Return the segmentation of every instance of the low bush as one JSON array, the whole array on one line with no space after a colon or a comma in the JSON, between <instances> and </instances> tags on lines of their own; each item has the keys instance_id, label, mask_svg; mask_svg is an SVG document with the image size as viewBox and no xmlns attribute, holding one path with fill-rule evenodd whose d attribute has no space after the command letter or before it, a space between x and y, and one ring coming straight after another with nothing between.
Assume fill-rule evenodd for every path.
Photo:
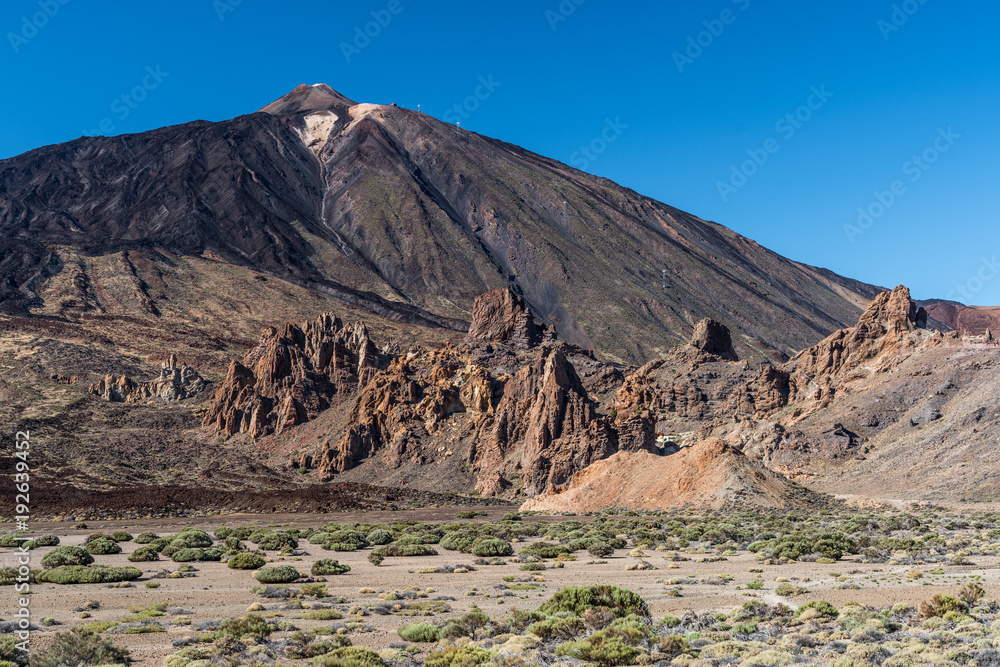
<instances>
[{"instance_id":1,"label":"low bush","mask_svg":"<svg viewBox=\"0 0 1000 667\"><path fill-rule=\"evenodd\" d=\"M472 645L467 645L462 647L448 647L439 652L433 653L427 656L424 662L424 667L470 667L488 662L491 658L491 652Z\"/></svg>"},{"instance_id":2,"label":"low bush","mask_svg":"<svg viewBox=\"0 0 1000 667\"><path fill-rule=\"evenodd\" d=\"M54 535L43 535L38 537L33 540L38 547L44 547L57 546L60 542L60 538Z\"/></svg>"},{"instance_id":3,"label":"low bush","mask_svg":"<svg viewBox=\"0 0 1000 667\"><path fill-rule=\"evenodd\" d=\"M286 533L278 532L271 532L271 533L261 536L254 543L261 549L265 551L280 551L287 548L293 549L298 547L298 542L292 537Z\"/></svg>"},{"instance_id":4,"label":"low bush","mask_svg":"<svg viewBox=\"0 0 1000 667\"><path fill-rule=\"evenodd\" d=\"M308 536L308 543L315 545L322 545L329 540L329 533L318 531Z\"/></svg>"},{"instance_id":5,"label":"low bush","mask_svg":"<svg viewBox=\"0 0 1000 667\"><path fill-rule=\"evenodd\" d=\"M586 549L589 554L598 558L604 558L612 555L615 551L613 547L607 543L602 541L594 541Z\"/></svg>"},{"instance_id":6,"label":"low bush","mask_svg":"<svg viewBox=\"0 0 1000 667\"><path fill-rule=\"evenodd\" d=\"M116 646L108 640L101 637L97 634L79 629L75 629L70 632L58 633L44 649L36 649L31 652L30 667L55 667L95 665L127 665L132 663L127 648Z\"/></svg>"},{"instance_id":7,"label":"low bush","mask_svg":"<svg viewBox=\"0 0 1000 667\"><path fill-rule=\"evenodd\" d=\"M230 569L245 570L255 570L264 566L266 562L265 558L255 553L246 552L237 554L229 559L227 564Z\"/></svg>"},{"instance_id":8,"label":"low bush","mask_svg":"<svg viewBox=\"0 0 1000 667\"><path fill-rule=\"evenodd\" d=\"M82 547L73 545L59 546L44 556L41 561L42 566L47 569L55 568L65 566L83 566L88 565L94 562L94 558L87 550Z\"/></svg>"},{"instance_id":9,"label":"low bush","mask_svg":"<svg viewBox=\"0 0 1000 667\"><path fill-rule=\"evenodd\" d=\"M449 532L444 535L439 543L442 548L452 551L460 551L468 554L473 544L481 537L477 531L470 529L464 529Z\"/></svg>"},{"instance_id":10,"label":"low bush","mask_svg":"<svg viewBox=\"0 0 1000 667\"><path fill-rule=\"evenodd\" d=\"M134 538L134 541L139 544L148 544L158 539L158 534L151 532L142 532Z\"/></svg>"},{"instance_id":11,"label":"low bush","mask_svg":"<svg viewBox=\"0 0 1000 667\"><path fill-rule=\"evenodd\" d=\"M122 549L116 541L106 538L100 538L86 544L86 550L93 555L111 555L121 553Z\"/></svg>"},{"instance_id":12,"label":"low bush","mask_svg":"<svg viewBox=\"0 0 1000 667\"><path fill-rule=\"evenodd\" d=\"M531 555L547 559L555 558L561 554L568 554L573 552L569 548L563 545L547 542L538 542L525 546L520 551L520 555Z\"/></svg>"},{"instance_id":13,"label":"low bush","mask_svg":"<svg viewBox=\"0 0 1000 667\"><path fill-rule=\"evenodd\" d=\"M154 548L146 547L142 547L128 556L128 560L132 562L150 562L159 560L159 554Z\"/></svg>"},{"instance_id":14,"label":"low bush","mask_svg":"<svg viewBox=\"0 0 1000 667\"><path fill-rule=\"evenodd\" d=\"M181 548L206 548L212 546L214 540L204 530L188 528L175 535L170 544Z\"/></svg>"},{"instance_id":15,"label":"low bush","mask_svg":"<svg viewBox=\"0 0 1000 667\"><path fill-rule=\"evenodd\" d=\"M213 534L216 539L223 540L231 536L234 532L232 528L222 526L216 529Z\"/></svg>"},{"instance_id":16,"label":"low bush","mask_svg":"<svg viewBox=\"0 0 1000 667\"><path fill-rule=\"evenodd\" d=\"M594 663L602 667L613 667L634 664L634 659L641 653L638 649L628 644L620 637L606 634L606 631L599 631L586 640L561 644L556 648L556 655L567 656Z\"/></svg>"},{"instance_id":17,"label":"low bush","mask_svg":"<svg viewBox=\"0 0 1000 667\"><path fill-rule=\"evenodd\" d=\"M133 535L125 531L115 531L110 536L114 541L119 542L128 542L133 540Z\"/></svg>"},{"instance_id":18,"label":"low bush","mask_svg":"<svg viewBox=\"0 0 1000 667\"><path fill-rule=\"evenodd\" d=\"M62 584L81 584L110 583L134 580L142 576L142 571L133 567L111 567L100 565L85 566L73 565L67 565L39 572L37 576L39 582Z\"/></svg>"},{"instance_id":19,"label":"low bush","mask_svg":"<svg viewBox=\"0 0 1000 667\"><path fill-rule=\"evenodd\" d=\"M259 640L264 639L277 629L275 626L269 623L260 616L256 614L247 614L246 616L237 618L229 619L223 622L217 633L220 636L226 636L234 639L253 638Z\"/></svg>"},{"instance_id":20,"label":"low bush","mask_svg":"<svg viewBox=\"0 0 1000 667\"><path fill-rule=\"evenodd\" d=\"M814 609L823 616L836 619L839 614L838 610L831 604L823 600L815 600L806 603L798 608L795 613L796 617L800 616L806 611L810 609Z\"/></svg>"},{"instance_id":21,"label":"low bush","mask_svg":"<svg viewBox=\"0 0 1000 667\"><path fill-rule=\"evenodd\" d=\"M311 574L315 576L341 575L351 571L351 567L345 564L340 564L337 560L327 559L322 559L317 561L312 565Z\"/></svg>"},{"instance_id":22,"label":"low bush","mask_svg":"<svg viewBox=\"0 0 1000 667\"><path fill-rule=\"evenodd\" d=\"M334 531L329 533L327 541L323 545L323 549L338 551L352 551L365 548L370 545L364 535L357 531L349 529L343 529Z\"/></svg>"},{"instance_id":23,"label":"low bush","mask_svg":"<svg viewBox=\"0 0 1000 667\"><path fill-rule=\"evenodd\" d=\"M419 622L401 627L397 632L399 636L406 641L417 643L432 643L437 641L440 637L440 629L428 622Z\"/></svg>"},{"instance_id":24,"label":"low bush","mask_svg":"<svg viewBox=\"0 0 1000 667\"><path fill-rule=\"evenodd\" d=\"M313 664L319 667L386 667L386 663L377 653L370 649L362 647L349 646L336 649L313 660Z\"/></svg>"},{"instance_id":25,"label":"low bush","mask_svg":"<svg viewBox=\"0 0 1000 667\"><path fill-rule=\"evenodd\" d=\"M495 538L484 538L476 541L472 544L471 549L472 554L479 557L504 557L513 555L514 551L513 547L508 542Z\"/></svg>"},{"instance_id":26,"label":"low bush","mask_svg":"<svg viewBox=\"0 0 1000 667\"><path fill-rule=\"evenodd\" d=\"M303 577L292 565L284 565L282 566L266 566L259 570L255 575L255 579L262 583L269 584L278 584L291 583Z\"/></svg>"},{"instance_id":27,"label":"low bush","mask_svg":"<svg viewBox=\"0 0 1000 667\"><path fill-rule=\"evenodd\" d=\"M392 533L387 530L381 529L376 529L369 533L366 537L369 544L377 546L390 544L394 540Z\"/></svg>"},{"instance_id":28,"label":"low bush","mask_svg":"<svg viewBox=\"0 0 1000 667\"><path fill-rule=\"evenodd\" d=\"M571 586L561 589L538 608L541 613L549 615L559 612L571 612L579 616L589 609L607 608L617 619L633 614L637 616L648 618L649 612L646 603L634 592L608 585L595 585L593 586Z\"/></svg>"},{"instance_id":29,"label":"low bush","mask_svg":"<svg viewBox=\"0 0 1000 667\"><path fill-rule=\"evenodd\" d=\"M384 558L389 557L429 556L437 555L438 552L431 546L423 544L411 544L407 545L393 544L376 547L372 552Z\"/></svg>"},{"instance_id":30,"label":"low bush","mask_svg":"<svg viewBox=\"0 0 1000 667\"><path fill-rule=\"evenodd\" d=\"M917 618L923 620L935 617L942 617L949 612L964 613L968 611L968 607L963 601L956 597L943 594L935 594L928 600L920 602L918 609L918 614Z\"/></svg>"}]
</instances>

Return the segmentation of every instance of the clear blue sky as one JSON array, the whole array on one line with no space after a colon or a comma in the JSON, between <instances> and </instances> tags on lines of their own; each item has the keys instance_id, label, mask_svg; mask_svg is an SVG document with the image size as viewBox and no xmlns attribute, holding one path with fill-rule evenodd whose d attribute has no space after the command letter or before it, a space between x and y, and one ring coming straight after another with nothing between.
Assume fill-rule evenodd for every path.
<instances>
[{"instance_id":1,"label":"clear blue sky","mask_svg":"<svg viewBox=\"0 0 1000 667\"><path fill-rule=\"evenodd\" d=\"M1000 192L1000 48L995 34L1000 8L993 3L907 0L894 25L892 0L809 3L718 0L683 3L563 0L513 1L489 3L407 0L324 1L190 0L97 3L80 0L5 0L0 11L2 86L0 157L98 132L103 119L109 134L135 132L196 119L220 120L256 110L301 83L325 82L356 101L396 103L455 120L449 109L477 92L480 76L500 84L466 109L462 127L518 144L596 173L707 219L720 222L787 256L878 285L910 285L917 298L946 297L981 305L1000 305L1000 227L996 223ZM583 156L579 149L600 136L609 119L625 125L600 155ZM387 22L359 52L343 53L374 13ZM145 83L131 106L114 100ZM858 227L859 206L875 214ZM764 165L742 164L755 155Z\"/></svg>"}]
</instances>

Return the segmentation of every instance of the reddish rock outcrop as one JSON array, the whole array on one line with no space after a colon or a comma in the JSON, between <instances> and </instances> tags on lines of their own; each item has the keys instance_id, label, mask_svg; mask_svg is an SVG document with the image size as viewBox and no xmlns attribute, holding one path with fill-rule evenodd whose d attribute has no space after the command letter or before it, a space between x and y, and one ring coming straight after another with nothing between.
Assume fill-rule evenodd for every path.
<instances>
[{"instance_id":1,"label":"reddish rock outcrop","mask_svg":"<svg viewBox=\"0 0 1000 667\"><path fill-rule=\"evenodd\" d=\"M908 288L901 286L890 292L884 292L875 299L854 327L839 330L815 346L797 354L787 366L798 376L800 389L804 383L821 382L862 365L889 351L901 351L909 346L905 334L917 330L919 322L926 324L926 311L919 309L911 299ZM893 362L899 362L899 355L893 355Z\"/></svg>"},{"instance_id":2,"label":"reddish rock outcrop","mask_svg":"<svg viewBox=\"0 0 1000 667\"><path fill-rule=\"evenodd\" d=\"M733 345L729 329L717 321L709 319L705 319L698 322L689 344L702 351L728 361L738 361L739 359Z\"/></svg>"},{"instance_id":3,"label":"reddish rock outcrop","mask_svg":"<svg viewBox=\"0 0 1000 667\"><path fill-rule=\"evenodd\" d=\"M363 324L345 325L332 314L324 314L315 321L298 325L287 324L279 330L272 328L265 333L256 347L247 352L242 363L232 361L225 380L216 391L211 408L204 418L203 426L229 436L244 432L255 438L274 433L279 433L313 418L339 401L347 399L355 389L365 384L382 364L381 357Z\"/></svg>"},{"instance_id":4,"label":"reddish rock outcrop","mask_svg":"<svg viewBox=\"0 0 1000 667\"><path fill-rule=\"evenodd\" d=\"M496 289L479 296L475 301L471 326L466 341L471 342L492 342L505 343L516 349L526 350L536 347L546 340L553 341L554 337L544 324L537 324L525 300L508 289Z\"/></svg>"},{"instance_id":5,"label":"reddish rock outcrop","mask_svg":"<svg viewBox=\"0 0 1000 667\"><path fill-rule=\"evenodd\" d=\"M559 350L546 347L532 363L522 368L506 383L495 415L481 425L470 459L477 474L477 490L485 495L495 495L501 492L512 475L520 476L524 492L530 495L562 484L576 471L617 451L616 438L607 420L598 417L573 366Z\"/></svg>"}]
</instances>

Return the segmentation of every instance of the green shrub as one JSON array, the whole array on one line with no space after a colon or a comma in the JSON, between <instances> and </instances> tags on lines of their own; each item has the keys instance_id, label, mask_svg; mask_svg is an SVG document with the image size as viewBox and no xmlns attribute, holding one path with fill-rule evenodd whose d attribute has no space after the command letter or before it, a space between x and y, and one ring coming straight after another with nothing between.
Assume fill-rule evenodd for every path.
<instances>
[{"instance_id":1,"label":"green shrub","mask_svg":"<svg viewBox=\"0 0 1000 667\"><path fill-rule=\"evenodd\" d=\"M412 545L435 544L439 543L441 538L437 533L427 532L422 532L418 533L413 533L404 535L396 540L396 543L400 545Z\"/></svg>"},{"instance_id":2,"label":"green shrub","mask_svg":"<svg viewBox=\"0 0 1000 667\"><path fill-rule=\"evenodd\" d=\"M216 529L213 533L215 538L221 540L225 540L229 537L233 535L233 529L228 527L223 526Z\"/></svg>"},{"instance_id":3,"label":"green shrub","mask_svg":"<svg viewBox=\"0 0 1000 667\"><path fill-rule=\"evenodd\" d=\"M338 560L326 559L317 560L312 566L311 571L312 576L342 575L350 571L351 567L345 564L339 564Z\"/></svg>"},{"instance_id":4,"label":"green shrub","mask_svg":"<svg viewBox=\"0 0 1000 667\"><path fill-rule=\"evenodd\" d=\"M399 636L406 641L417 643L432 643L437 641L440 637L440 630L432 624L427 622L419 622L401 627L398 631Z\"/></svg>"},{"instance_id":5,"label":"green shrub","mask_svg":"<svg viewBox=\"0 0 1000 667\"><path fill-rule=\"evenodd\" d=\"M57 546L60 542L60 538L54 535L48 534L50 535L43 535L38 537L33 540L38 547L44 547Z\"/></svg>"},{"instance_id":6,"label":"green shrub","mask_svg":"<svg viewBox=\"0 0 1000 667\"><path fill-rule=\"evenodd\" d=\"M561 554L568 554L573 552L569 548L563 545L546 542L537 542L526 546L521 549L519 554L525 556L530 555L542 558L549 559L555 558Z\"/></svg>"},{"instance_id":7,"label":"green shrub","mask_svg":"<svg viewBox=\"0 0 1000 667\"><path fill-rule=\"evenodd\" d=\"M505 514L502 518L502 521L507 522L518 522L522 520L521 514L514 512Z\"/></svg>"},{"instance_id":8,"label":"green shrub","mask_svg":"<svg viewBox=\"0 0 1000 667\"><path fill-rule=\"evenodd\" d=\"M448 647L439 652L433 653L427 656L424 662L424 667L471 667L488 662L492 656L490 652L472 645L468 645L461 647Z\"/></svg>"},{"instance_id":9,"label":"green shrub","mask_svg":"<svg viewBox=\"0 0 1000 667\"><path fill-rule=\"evenodd\" d=\"M252 638L261 640L267 637L277 628L266 621L260 616L256 614L247 614L246 616L238 618L229 619L223 622L217 633L221 636L227 636L235 639Z\"/></svg>"},{"instance_id":10,"label":"green shrub","mask_svg":"<svg viewBox=\"0 0 1000 667\"><path fill-rule=\"evenodd\" d=\"M205 552L203 549L195 548L185 548L177 551L171 555L171 559L175 562L190 562L204 560Z\"/></svg>"},{"instance_id":11,"label":"green shrub","mask_svg":"<svg viewBox=\"0 0 1000 667\"><path fill-rule=\"evenodd\" d=\"M640 651L624 642L620 637L608 635L605 631L599 631L586 640L561 644L556 648L556 655L567 656L594 663L603 667L611 667L634 664L634 659L639 655Z\"/></svg>"},{"instance_id":12,"label":"green shrub","mask_svg":"<svg viewBox=\"0 0 1000 667\"><path fill-rule=\"evenodd\" d=\"M132 562L150 562L159 560L159 555L156 549L148 547L142 547L128 556L128 560Z\"/></svg>"},{"instance_id":13,"label":"green shrub","mask_svg":"<svg viewBox=\"0 0 1000 667\"><path fill-rule=\"evenodd\" d=\"M434 548L428 545L420 544L403 545L397 544L390 544L377 547L372 552L384 557L432 556L438 553Z\"/></svg>"},{"instance_id":14,"label":"green shrub","mask_svg":"<svg viewBox=\"0 0 1000 667\"><path fill-rule=\"evenodd\" d=\"M183 548L206 548L212 546L214 540L204 530L188 528L175 535L170 544Z\"/></svg>"},{"instance_id":15,"label":"green shrub","mask_svg":"<svg viewBox=\"0 0 1000 667\"><path fill-rule=\"evenodd\" d=\"M593 586L569 586L557 592L538 608L540 612L549 615L564 611L580 616L588 609L607 608L617 619L631 614L648 618L649 612L646 603L635 592L607 585L595 585Z\"/></svg>"},{"instance_id":16,"label":"green shrub","mask_svg":"<svg viewBox=\"0 0 1000 667\"><path fill-rule=\"evenodd\" d=\"M109 583L134 580L142 576L142 571L133 567L110 567L101 565L85 566L67 565L39 572L37 576L39 582L53 583L66 585L73 584Z\"/></svg>"},{"instance_id":17,"label":"green shrub","mask_svg":"<svg viewBox=\"0 0 1000 667\"><path fill-rule=\"evenodd\" d=\"M586 549L588 553L593 556L599 558L604 558L612 555L615 550L608 543L601 541L592 542Z\"/></svg>"},{"instance_id":18,"label":"green shrub","mask_svg":"<svg viewBox=\"0 0 1000 667\"><path fill-rule=\"evenodd\" d=\"M323 548L328 550L343 551L352 551L365 548L370 546L364 535L357 531L348 529L343 529L334 531L329 533L327 541L323 544Z\"/></svg>"},{"instance_id":19,"label":"green shrub","mask_svg":"<svg viewBox=\"0 0 1000 667\"><path fill-rule=\"evenodd\" d=\"M531 633L544 640L556 639L565 640L572 639L580 634L586 628L583 619L569 612L560 612L540 621L535 622L527 628L527 632Z\"/></svg>"},{"instance_id":20,"label":"green shrub","mask_svg":"<svg viewBox=\"0 0 1000 667\"><path fill-rule=\"evenodd\" d=\"M133 540L133 535L123 530L113 532L110 537L117 542L128 542Z\"/></svg>"},{"instance_id":21,"label":"green shrub","mask_svg":"<svg viewBox=\"0 0 1000 667\"><path fill-rule=\"evenodd\" d=\"M385 558L382 554L372 551L368 556L368 561L377 567L383 562Z\"/></svg>"},{"instance_id":22,"label":"green shrub","mask_svg":"<svg viewBox=\"0 0 1000 667\"><path fill-rule=\"evenodd\" d=\"M111 555L121 553L122 549L115 540L104 538L100 538L86 544L86 549L90 554L97 555Z\"/></svg>"},{"instance_id":23,"label":"green shrub","mask_svg":"<svg viewBox=\"0 0 1000 667\"><path fill-rule=\"evenodd\" d=\"M312 663L318 667L386 667L386 664L378 654L369 648L349 646L335 649L327 654L316 657Z\"/></svg>"},{"instance_id":24,"label":"green shrub","mask_svg":"<svg viewBox=\"0 0 1000 667\"><path fill-rule=\"evenodd\" d=\"M282 566L266 566L259 570L255 575L255 579L262 583L269 584L276 584L291 583L303 577L292 565L284 565Z\"/></svg>"},{"instance_id":25,"label":"green shrub","mask_svg":"<svg viewBox=\"0 0 1000 667\"><path fill-rule=\"evenodd\" d=\"M139 544L148 544L159 538L157 534L152 532L143 532L134 538L134 541Z\"/></svg>"},{"instance_id":26,"label":"green shrub","mask_svg":"<svg viewBox=\"0 0 1000 667\"><path fill-rule=\"evenodd\" d=\"M386 545L392 542L394 540L392 533L387 530L381 529L376 529L369 533L366 538L369 544L378 546L381 545Z\"/></svg>"},{"instance_id":27,"label":"green shrub","mask_svg":"<svg viewBox=\"0 0 1000 667\"><path fill-rule=\"evenodd\" d=\"M41 561L42 566L47 569L65 566L79 566L88 565L94 562L94 557L83 547L72 545L57 547L43 557Z\"/></svg>"},{"instance_id":28,"label":"green shrub","mask_svg":"<svg viewBox=\"0 0 1000 667\"><path fill-rule=\"evenodd\" d=\"M229 559L227 564L230 569L245 570L255 570L263 567L266 563L265 558L255 553L246 552L237 554Z\"/></svg>"},{"instance_id":29,"label":"green shrub","mask_svg":"<svg viewBox=\"0 0 1000 667\"><path fill-rule=\"evenodd\" d=\"M291 548L293 549L298 547L298 542L286 533L272 532L259 537L254 543L261 549L265 551L280 551L286 548Z\"/></svg>"},{"instance_id":30,"label":"green shrub","mask_svg":"<svg viewBox=\"0 0 1000 667\"><path fill-rule=\"evenodd\" d=\"M18 568L14 567L0 567L0 586L11 586L17 583L24 583L17 581L21 576ZM35 576L36 570L30 570L28 576L28 583L34 583L36 580Z\"/></svg>"},{"instance_id":31,"label":"green shrub","mask_svg":"<svg viewBox=\"0 0 1000 667\"><path fill-rule=\"evenodd\" d=\"M31 651L30 667L55 667L99 665L130 665L131 661L128 649L117 646L97 634L77 629L70 632L56 634L52 641L44 649Z\"/></svg>"},{"instance_id":32,"label":"green shrub","mask_svg":"<svg viewBox=\"0 0 1000 667\"><path fill-rule=\"evenodd\" d=\"M308 543L315 545L322 545L329 540L329 533L318 531L310 535L308 539Z\"/></svg>"},{"instance_id":33,"label":"green shrub","mask_svg":"<svg viewBox=\"0 0 1000 667\"><path fill-rule=\"evenodd\" d=\"M441 547L447 550L454 551L460 551L468 554L473 544L480 538L480 534L476 531L471 529L464 529L449 532L445 534L439 542Z\"/></svg>"},{"instance_id":34,"label":"green shrub","mask_svg":"<svg viewBox=\"0 0 1000 667\"><path fill-rule=\"evenodd\" d=\"M814 609L822 615L831 618L837 618L839 614L838 610L831 604L823 600L815 600L806 603L798 608L795 613L795 616L798 617L807 610Z\"/></svg>"},{"instance_id":35,"label":"green shrub","mask_svg":"<svg viewBox=\"0 0 1000 667\"><path fill-rule=\"evenodd\" d=\"M473 543L471 550L472 554L479 557L504 557L513 555L514 551L513 547L508 542L495 538L482 538Z\"/></svg>"}]
</instances>

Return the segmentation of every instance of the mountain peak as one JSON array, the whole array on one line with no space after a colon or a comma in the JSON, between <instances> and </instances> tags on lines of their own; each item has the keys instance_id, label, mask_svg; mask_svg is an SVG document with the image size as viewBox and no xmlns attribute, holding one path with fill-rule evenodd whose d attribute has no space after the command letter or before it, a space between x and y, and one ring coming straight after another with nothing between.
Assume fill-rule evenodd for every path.
<instances>
[{"instance_id":1,"label":"mountain peak","mask_svg":"<svg viewBox=\"0 0 1000 667\"><path fill-rule=\"evenodd\" d=\"M288 116L322 110L343 110L356 105L357 103L344 96L325 83L312 84L314 85L302 84L284 96L259 110L277 116Z\"/></svg>"}]
</instances>

